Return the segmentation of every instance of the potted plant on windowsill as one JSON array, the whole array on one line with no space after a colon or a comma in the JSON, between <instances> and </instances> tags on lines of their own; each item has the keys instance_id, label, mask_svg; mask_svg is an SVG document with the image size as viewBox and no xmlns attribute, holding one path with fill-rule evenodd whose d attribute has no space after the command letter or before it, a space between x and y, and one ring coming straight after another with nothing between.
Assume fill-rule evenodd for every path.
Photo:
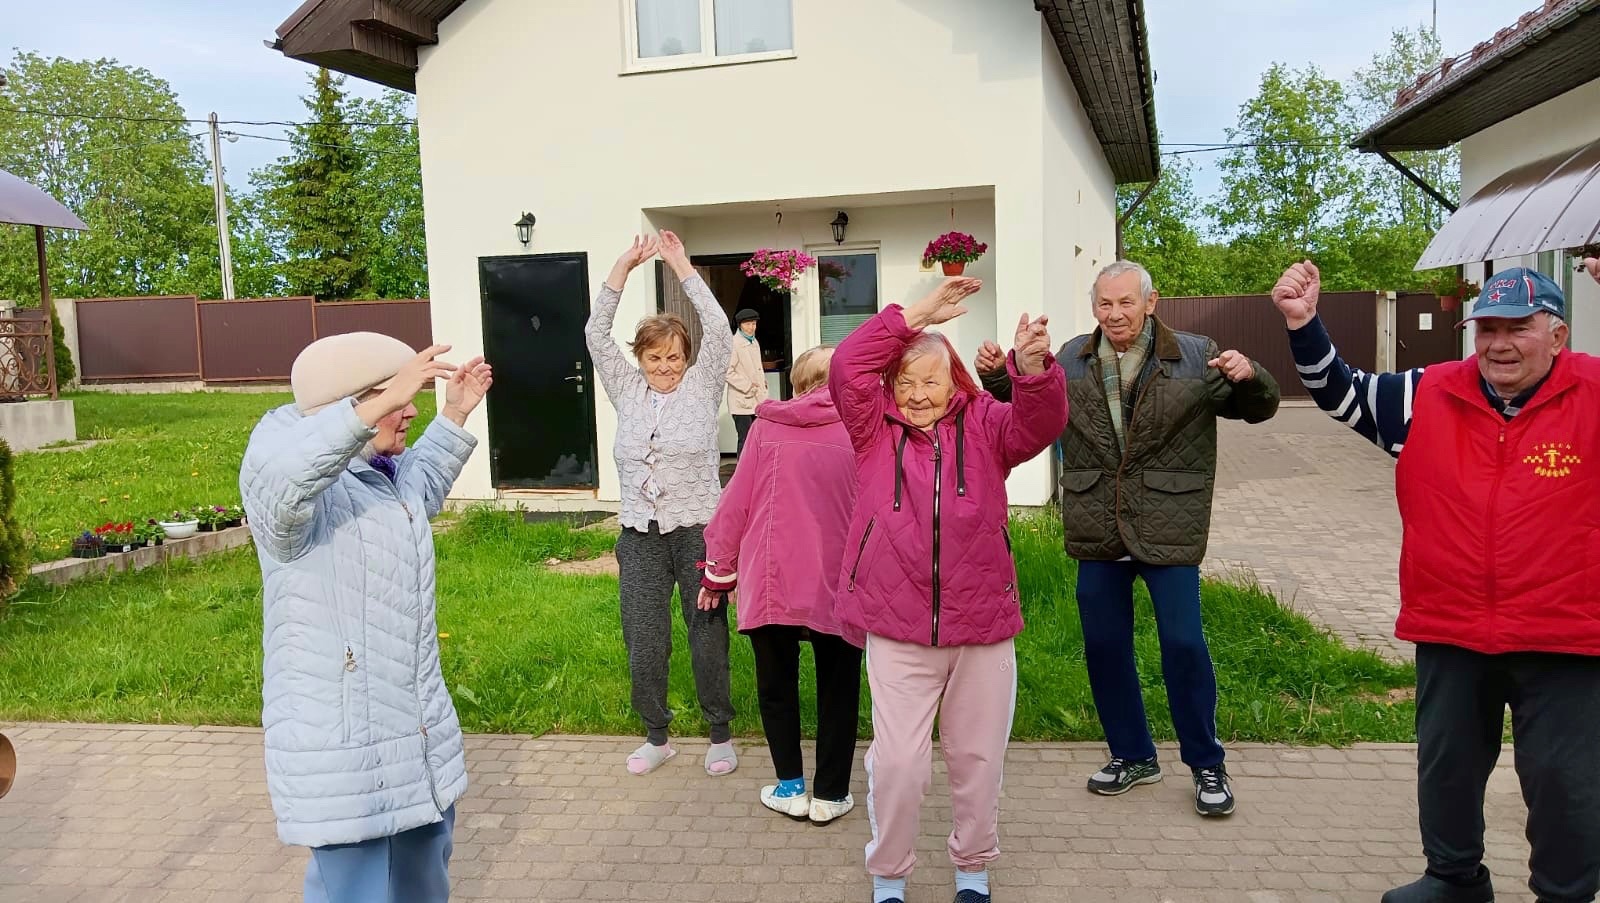
<instances>
[{"instance_id":1,"label":"potted plant on windowsill","mask_svg":"<svg viewBox=\"0 0 1600 903\"><path fill-rule=\"evenodd\" d=\"M978 242L971 234L952 231L939 236L928 244L923 255L923 261L926 266L939 261L945 276L955 276L963 274L966 264L978 260L987 250L987 243Z\"/></svg>"},{"instance_id":2,"label":"potted plant on windowsill","mask_svg":"<svg viewBox=\"0 0 1600 903\"><path fill-rule=\"evenodd\" d=\"M105 557L106 552L104 544L100 537L92 532L86 531L72 539L71 556L75 558L89 559Z\"/></svg>"},{"instance_id":3,"label":"potted plant on windowsill","mask_svg":"<svg viewBox=\"0 0 1600 903\"><path fill-rule=\"evenodd\" d=\"M740 270L748 276L758 278L764 286L774 291L786 293L790 292L801 273L817 265L816 258L798 249L786 249L780 250L761 248L754 253L751 258L740 265Z\"/></svg>"}]
</instances>

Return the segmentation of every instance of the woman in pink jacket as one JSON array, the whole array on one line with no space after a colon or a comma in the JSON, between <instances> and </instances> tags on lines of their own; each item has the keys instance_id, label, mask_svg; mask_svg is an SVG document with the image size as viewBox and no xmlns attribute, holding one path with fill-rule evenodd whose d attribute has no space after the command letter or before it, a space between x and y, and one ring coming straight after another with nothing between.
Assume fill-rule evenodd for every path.
<instances>
[{"instance_id":1,"label":"woman in pink jacket","mask_svg":"<svg viewBox=\"0 0 1600 903\"><path fill-rule=\"evenodd\" d=\"M1016 573L1010 551L1005 480L1012 469L1048 448L1068 423L1065 376L1051 354L1046 318L1022 319L1007 366L1017 388L1010 405L980 391L944 336L923 330L966 313L960 302L982 286L975 278L952 278L910 308L891 305L852 333L832 358L830 387L858 457L858 493L835 610L847 638L864 635L874 737L866 757L871 838L865 853L877 903L904 901L906 877L914 866L921 803L931 781L931 734L936 714L951 787L953 827L947 846L956 870L956 903L989 903L987 866L998 856L998 801L1016 691L1014 637L1022 628Z\"/></svg>"},{"instance_id":2,"label":"woman in pink jacket","mask_svg":"<svg viewBox=\"0 0 1600 903\"><path fill-rule=\"evenodd\" d=\"M808 350L797 359L790 374L797 397L785 402L765 401L756 408L756 421L737 469L705 531L707 558L698 607L710 611L738 587L737 629L750 637L754 653L760 711L778 782L760 789L761 804L774 811L821 825L844 815L855 806L849 788L858 731L861 649L843 639L833 612L834 596L856 493L855 455L826 385L832 349L825 346ZM818 726L814 795L807 796L800 743L799 652L801 640L810 640L816 669Z\"/></svg>"}]
</instances>

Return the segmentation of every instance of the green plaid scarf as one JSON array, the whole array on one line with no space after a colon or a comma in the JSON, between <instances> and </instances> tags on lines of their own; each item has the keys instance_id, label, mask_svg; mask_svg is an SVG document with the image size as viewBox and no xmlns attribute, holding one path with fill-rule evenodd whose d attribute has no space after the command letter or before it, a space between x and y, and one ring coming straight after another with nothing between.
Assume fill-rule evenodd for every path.
<instances>
[{"instance_id":1,"label":"green plaid scarf","mask_svg":"<svg viewBox=\"0 0 1600 903\"><path fill-rule=\"evenodd\" d=\"M1110 341L1102 331L1100 335L1098 354L1101 363L1103 384L1118 448L1123 448L1125 428L1124 419L1123 386L1135 383L1146 362L1153 340L1154 318L1147 318L1140 335L1129 349L1119 358Z\"/></svg>"}]
</instances>

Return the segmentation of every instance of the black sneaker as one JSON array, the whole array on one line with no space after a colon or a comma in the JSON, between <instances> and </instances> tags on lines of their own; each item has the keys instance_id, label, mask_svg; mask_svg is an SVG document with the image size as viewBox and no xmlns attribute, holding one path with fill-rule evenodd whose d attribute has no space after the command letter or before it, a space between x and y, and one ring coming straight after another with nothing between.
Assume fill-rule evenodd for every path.
<instances>
[{"instance_id":1,"label":"black sneaker","mask_svg":"<svg viewBox=\"0 0 1600 903\"><path fill-rule=\"evenodd\" d=\"M1219 765L1215 767L1196 769L1192 772L1195 786L1195 804L1197 812L1201 815L1218 817L1231 815L1235 808L1235 803L1225 766Z\"/></svg>"},{"instance_id":2,"label":"black sneaker","mask_svg":"<svg viewBox=\"0 0 1600 903\"><path fill-rule=\"evenodd\" d=\"M991 903L991 895L968 889L958 892L954 899L954 903Z\"/></svg>"},{"instance_id":3,"label":"black sneaker","mask_svg":"<svg viewBox=\"0 0 1600 903\"><path fill-rule=\"evenodd\" d=\"M1155 783L1163 778L1157 759L1130 760L1114 757L1101 770L1090 777L1087 786L1090 791L1097 794L1111 796L1123 794L1137 785Z\"/></svg>"},{"instance_id":4,"label":"black sneaker","mask_svg":"<svg viewBox=\"0 0 1600 903\"><path fill-rule=\"evenodd\" d=\"M1381 903L1494 903L1494 894L1488 873L1484 869L1481 881L1465 885L1452 884L1432 875L1426 875L1417 881L1388 891L1381 897Z\"/></svg>"}]
</instances>

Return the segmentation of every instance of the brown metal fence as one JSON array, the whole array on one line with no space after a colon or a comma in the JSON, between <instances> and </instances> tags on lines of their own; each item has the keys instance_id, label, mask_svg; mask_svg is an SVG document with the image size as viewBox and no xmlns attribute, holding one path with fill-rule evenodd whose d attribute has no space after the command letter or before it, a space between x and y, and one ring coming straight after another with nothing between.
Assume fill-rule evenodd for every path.
<instances>
[{"instance_id":1,"label":"brown metal fence","mask_svg":"<svg viewBox=\"0 0 1600 903\"><path fill-rule=\"evenodd\" d=\"M1257 361L1273 375L1285 397L1306 398L1309 394L1300 383L1288 344L1283 318L1268 295L1161 298L1156 314L1173 329L1210 336L1223 349L1236 349ZM1378 351L1377 321L1382 293L1368 291L1323 293L1317 310L1345 360L1353 367L1374 370Z\"/></svg>"},{"instance_id":2,"label":"brown metal fence","mask_svg":"<svg viewBox=\"0 0 1600 903\"><path fill-rule=\"evenodd\" d=\"M318 337L358 331L373 331L393 336L420 350L432 344L429 302L425 299L365 302L315 302L308 297L224 301L200 300L193 296L88 299L76 301L80 380L87 383L176 380L202 380L212 383L287 382L294 357Z\"/></svg>"}]
</instances>

